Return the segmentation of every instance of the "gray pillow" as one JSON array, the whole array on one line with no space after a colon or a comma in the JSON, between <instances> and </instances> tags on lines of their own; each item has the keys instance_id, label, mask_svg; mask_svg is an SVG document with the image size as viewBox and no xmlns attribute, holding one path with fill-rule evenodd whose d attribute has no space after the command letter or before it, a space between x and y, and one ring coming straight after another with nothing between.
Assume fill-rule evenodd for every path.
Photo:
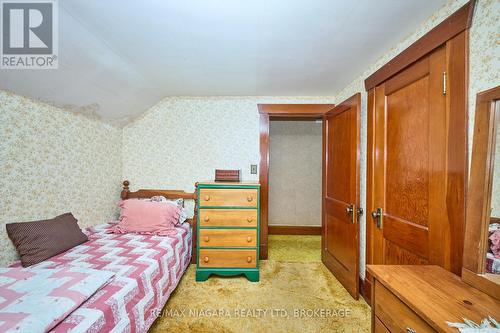
<instances>
[{"instance_id":1,"label":"gray pillow","mask_svg":"<svg viewBox=\"0 0 500 333\"><path fill-rule=\"evenodd\" d=\"M36 264L72 248L87 241L88 239L78 226L77 221L71 213L66 213L52 219L28 222L12 223L6 225L8 235L19 253L23 268Z\"/></svg>"}]
</instances>

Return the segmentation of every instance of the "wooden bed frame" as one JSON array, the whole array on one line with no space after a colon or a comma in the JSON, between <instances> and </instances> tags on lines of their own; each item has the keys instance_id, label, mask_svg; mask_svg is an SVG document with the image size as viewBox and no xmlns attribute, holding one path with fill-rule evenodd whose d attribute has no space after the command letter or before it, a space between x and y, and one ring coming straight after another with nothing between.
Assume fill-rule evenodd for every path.
<instances>
[{"instance_id":1,"label":"wooden bed frame","mask_svg":"<svg viewBox=\"0 0 500 333\"><path fill-rule=\"evenodd\" d=\"M196 194L196 190L192 193L181 190L170 190L148 189L140 189L132 193L129 188L130 182L126 179L123 183L123 188L121 192L121 199L123 200L135 198L150 198L154 196L163 196L168 199L175 199L194 200L194 214L193 218L186 220L191 225L192 229L192 255L191 262L192 264L196 263L196 215L197 217L196 202L197 199Z\"/></svg>"}]
</instances>

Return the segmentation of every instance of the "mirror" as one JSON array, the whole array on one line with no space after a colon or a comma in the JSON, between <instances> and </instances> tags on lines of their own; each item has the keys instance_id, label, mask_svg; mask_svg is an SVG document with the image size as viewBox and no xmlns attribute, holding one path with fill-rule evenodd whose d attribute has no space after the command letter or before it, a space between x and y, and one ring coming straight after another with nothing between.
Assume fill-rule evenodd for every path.
<instances>
[{"instance_id":1,"label":"mirror","mask_svg":"<svg viewBox=\"0 0 500 333\"><path fill-rule=\"evenodd\" d=\"M500 85L498 87L479 93L476 99L476 105L469 185L467 196L467 205L462 268L462 280L495 298L500 300Z\"/></svg>"},{"instance_id":2,"label":"mirror","mask_svg":"<svg viewBox=\"0 0 500 333\"><path fill-rule=\"evenodd\" d=\"M491 210L488 226L488 235L486 251L485 273L500 274L500 125L499 111L500 101L497 100L492 106L495 114L493 120L494 120L492 130L494 134L491 150L492 154L491 158L493 170L492 171L492 183L490 197L490 212Z\"/></svg>"}]
</instances>

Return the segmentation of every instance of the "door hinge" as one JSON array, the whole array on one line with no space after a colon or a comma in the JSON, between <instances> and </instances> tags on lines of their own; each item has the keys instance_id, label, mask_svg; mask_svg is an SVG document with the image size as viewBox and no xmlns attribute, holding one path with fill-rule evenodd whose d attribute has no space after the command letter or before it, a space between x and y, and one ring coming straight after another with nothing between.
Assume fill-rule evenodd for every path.
<instances>
[{"instance_id":1,"label":"door hinge","mask_svg":"<svg viewBox=\"0 0 500 333\"><path fill-rule=\"evenodd\" d=\"M442 94L445 95L446 95L447 91L447 75L446 71L443 71L443 87Z\"/></svg>"}]
</instances>

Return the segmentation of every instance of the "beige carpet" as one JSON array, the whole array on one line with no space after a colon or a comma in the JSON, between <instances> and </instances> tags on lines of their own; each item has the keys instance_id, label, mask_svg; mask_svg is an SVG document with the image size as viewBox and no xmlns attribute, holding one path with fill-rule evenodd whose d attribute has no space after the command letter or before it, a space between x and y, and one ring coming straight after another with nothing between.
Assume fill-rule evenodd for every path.
<instances>
[{"instance_id":1,"label":"beige carpet","mask_svg":"<svg viewBox=\"0 0 500 333\"><path fill-rule=\"evenodd\" d=\"M301 251L292 250L293 246L305 241L304 236L270 236L270 260L261 262L261 278L259 283L251 283L242 277L224 278L212 276L207 282L195 282L195 266L191 265L165 307L161 316L151 328L150 332L218 332L225 333L254 332L258 333L271 332L303 333L314 332L370 332L370 309L362 299L355 301L318 259L319 248L318 237L309 235L309 246L303 246ZM303 262L299 262L300 258L297 254L303 253Z\"/></svg>"},{"instance_id":2,"label":"beige carpet","mask_svg":"<svg viewBox=\"0 0 500 333\"><path fill-rule=\"evenodd\" d=\"M293 262L321 262L321 236L317 235L312 236L306 235L295 236L289 235L268 235L268 241L269 251L268 255L271 260Z\"/></svg>"}]
</instances>

